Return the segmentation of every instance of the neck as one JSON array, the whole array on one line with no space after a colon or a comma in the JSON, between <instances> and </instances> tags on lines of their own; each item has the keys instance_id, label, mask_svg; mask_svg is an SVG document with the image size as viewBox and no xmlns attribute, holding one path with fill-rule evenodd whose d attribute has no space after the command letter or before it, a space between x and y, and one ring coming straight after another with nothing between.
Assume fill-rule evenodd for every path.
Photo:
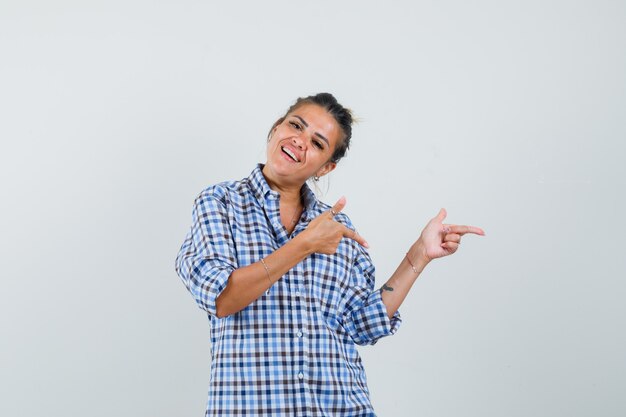
<instances>
[{"instance_id":1,"label":"neck","mask_svg":"<svg viewBox=\"0 0 626 417\"><path fill-rule=\"evenodd\" d=\"M286 203L290 205L299 205L301 200L301 189L304 184L284 184L277 181L272 177L267 168L267 166L265 166L262 171L263 174L270 188L280 194L281 203Z\"/></svg>"}]
</instances>

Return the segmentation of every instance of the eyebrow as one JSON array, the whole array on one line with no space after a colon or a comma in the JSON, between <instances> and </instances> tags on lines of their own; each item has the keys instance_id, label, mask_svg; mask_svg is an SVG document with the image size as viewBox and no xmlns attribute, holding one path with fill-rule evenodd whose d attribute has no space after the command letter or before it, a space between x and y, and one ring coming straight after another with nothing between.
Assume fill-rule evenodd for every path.
<instances>
[{"instance_id":1,"label":"eyebrow","mask_svg":"<svg viewBox=\"0 0 626 417\"><path fill-rule=\"evenodd\" d=\"M328 139L319 133L318 132L314 132L314 135L319 137L321 139L326 142L326 143L330 148L330 145ZM298 118L305 127L309 127L308 123L301 117L297 115L294 115L294 117Z\"/></svg>"}]
</instances>

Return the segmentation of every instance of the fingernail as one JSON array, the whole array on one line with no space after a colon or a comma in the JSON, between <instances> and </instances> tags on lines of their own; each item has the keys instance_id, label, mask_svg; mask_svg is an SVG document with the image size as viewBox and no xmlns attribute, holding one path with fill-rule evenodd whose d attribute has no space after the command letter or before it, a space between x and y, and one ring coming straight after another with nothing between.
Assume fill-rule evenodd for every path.
<instances>
[{"instance_id":1,"label":"fingernail","mask_svg":"<svg viewBox=\"0 0 626 417\"><path fill-rule=\"evenodd\" d=\"M369 248L369 245L367 241L364 241L363 246L367 248Z\"/></svg>"}]
</instances>

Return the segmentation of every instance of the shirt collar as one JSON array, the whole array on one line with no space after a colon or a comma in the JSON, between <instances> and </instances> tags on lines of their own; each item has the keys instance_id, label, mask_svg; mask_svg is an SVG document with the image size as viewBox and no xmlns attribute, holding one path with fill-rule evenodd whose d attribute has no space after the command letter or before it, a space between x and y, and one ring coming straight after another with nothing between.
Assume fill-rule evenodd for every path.
<instances>
[{"instance_id":1,"label":"shirt collar","mask_svg":"<svg viewBox=\"0 0 626 417\"><path fill-rule=\"evenodd\" d=\"M302 199L304 206L305 215L306 220L309 220L316 216L317 199L315 195L306 182L301 189Z\"/></svg>"},{"instance_id":2,"label":"shirt collar","mask_svg":"<svg viewBox=\"0 0 626 417\"><path fill-rule=\"evenodd\" d=\"M264 164L259 163L252 171L248 178L249 183L252 190L259 202L264 206L266 201L270 199L278 200L280 194L270 188L262 172ZM317 204L317 198L306 182L302 187L301 191L305 214L307 219L315 217L315 211Z\"/></svg>"},{"instance_id":3,"label":"shirt collar","mask_svg":"<svg viewBox=\"0 0 626 417\"><path fill-rule=\"evenodd\" d=\"M276 199L278 198L279 194L271 189L268 184L262 172L264 165L262 164L258 164L251 173L248 178L249 183L252 190L256 197L263 206L268 197L271 196Z\"/></svg>"}]
</instances>

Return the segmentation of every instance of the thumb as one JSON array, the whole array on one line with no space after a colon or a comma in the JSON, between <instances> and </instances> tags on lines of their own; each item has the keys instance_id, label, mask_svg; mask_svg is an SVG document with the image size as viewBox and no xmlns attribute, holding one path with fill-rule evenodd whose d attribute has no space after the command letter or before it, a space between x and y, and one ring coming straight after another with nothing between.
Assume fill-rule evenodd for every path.
<instances>
[{"instance_id":1,"label":"thumb","mask_svg":"<svg viewBox=\"0 0 626 417\"><path fill-rule=\"evenodd\" d=\"M342 196L335 204L332 208L331 210L335 212L335 213L339 213L344 208L346 204L346 200L345 196Z\"/></svg>"},{"instance_id":2,"label":"thumb","mask_svg":"<svg viewBox=\"0 0 626 417\"><path fill-rule=\"evenodd\" d=\"M445 208L441 208L441 209L436 217L440 222L443 222L447 215L447 210L446 212Z\"/></svg>"}]
</instances>

